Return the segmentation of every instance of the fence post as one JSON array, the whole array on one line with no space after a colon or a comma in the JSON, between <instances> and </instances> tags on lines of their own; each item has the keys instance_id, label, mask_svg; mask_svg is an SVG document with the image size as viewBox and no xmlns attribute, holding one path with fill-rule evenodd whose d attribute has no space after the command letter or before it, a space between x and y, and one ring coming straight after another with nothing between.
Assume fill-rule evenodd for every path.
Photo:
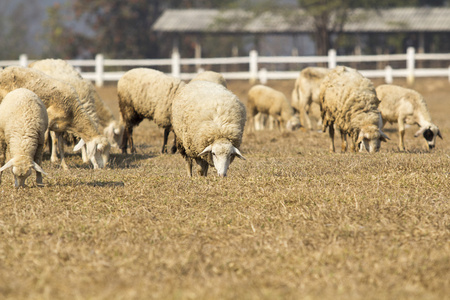
<instances>
[{"instance_id":1,"label":"fence post","mask_svg":"<svg viewBox=\"0 0 450 300\"><path fill-rule=\"evenodd\" d=\"M407 60L406 64L407 72L407 83L410 87L411 86L414 84L414 78L415 58L415 49L412 47L408 47L407 50Z\"/></svg>"},{"instance_id":2,"label":"fence post","mask_svg":"<svg viewBox=\"0 0 450 300\"><path fill-rule=\"evenodd\" d=\"M97 54L95 57L95 83L97 87L102 87L104 83L103 77L104 73L104 58L103 54Z\"/></svg>"},{"instance_id":3,"label":"fence post","mask_svg":"<svg viewBox=\"0 0 450 300\"><path fill-rule=\"evenodd\" d=\"M392 67L389 65L388 64L385 68L385 83L390 84L394 81L393 80Z\"/></svg>"},{"instance_id":4,"label":"fence post","mask_svg":"<svg viewBox=\"0 0 450 300\"><path fill-rule=\"evenodd\" d=\"M180 62L180 55L178 51L178 49L174 49L174 50L172 53L172 76L178 78L182 77L181 76L180 67L181 60Z\"/></svg>"},{"instance_id":5,"label":"fence post","mask_svg":"<svg viewBox=\"0 0 450 300\"><path fill-rule=\"evenodd\" d=\"M21 54L19 57L19 65L23 67L27 67L28 65L28 59L27 54Z\"/></svg>"},{"instance_id":6,"label":"fence post","mask_svg":"<svg viewBox=\"0 0 450 300\"><path fill-rule=\"evenodd\" d=\"M250 58L249 67L250 79L250 83L253 84L255 83L258 77L258 52L255 50L251 50L249 54L250 54L249 60Z\"/></svg>"},{"instance_id":7,"label":"fence post","mask_svg":"<svg viewBox=\"0 0 450 300\"><path fill-rule=\"evenodd\" d=\"M329 49L328 54L328 68L331 69L335 68L336 66L336 50L334 49Z\"/></svg>"},{"instance_id":8,"label":"fence post","mask_svg":"<svg viewBox=\"0 0 450 300\"><path fill-rule=\"evenodd\" d=\"M266 84L268 80L268 79L267 69L266 68L262 68L259 72L259 80L261 84Z\"/></svg>"}]
</instances>

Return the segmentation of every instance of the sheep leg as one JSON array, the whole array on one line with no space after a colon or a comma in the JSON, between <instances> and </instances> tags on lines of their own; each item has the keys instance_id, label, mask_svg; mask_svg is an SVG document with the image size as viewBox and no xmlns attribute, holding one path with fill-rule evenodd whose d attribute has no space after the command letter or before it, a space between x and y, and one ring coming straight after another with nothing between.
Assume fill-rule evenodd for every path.
<instances>
[{"instance_id":1,"label":"sheep leg","mask_svg":"<svg viewBox=\"0 0 450 300\"><path fill-rule=\"evenodd\" d=\"M341 130L340 129L341 141L341 152L346 152L347 150L347 136L345 132Z\"/></svg>"},{"instance_id":2,"label":"sheep leg","mask_svg":"<svg viewBox=\"0 0 450 300\"><path fill-rule=\"evenodd\" d=\"M330 152L335 152L334 137L335 130L334 129L334 123L331 123L329 126L329 135L331 144L330 145Z\"/></svg>"},{"instance_id":3,"label":"sheep leg","mask_svg":"<svg viewBox=\"0 0 450 300\"><path fill-rule=\"evenodd\" d=\"M43 154L45 144L38 144L34 157L34 162L40 166L42 166L41 165ZM41 172L36 171L36 183L38 187L42 187L44 186Z\"/></svg>"},{"instance_id":4,"label":"sheep leg","mask_svg":"<svg viewBox=\"0 0 450 300\"><path fill-rule=\"evenodd\" d=\"M51 155L50 160L52 163L56 163L59 161L57 153L57 149L59 145L58 140L57 134L53 131L50 131L49 136L50 134L49 146L51 150Z\"/></svg>"},{"instance_id":5,"label":"sheep leg","mask_svg":"<svg viewBox=\"0 0 450 300\"><path fill-rule=\"evenodd\" d=\"M399 148L401 151L405 151L404 140L405 131L405 127L403 117L400 117L398 120L399 139Z\"/></svg>"},{"instance_id":6,"label":"sheep leg","mask_svg":"<svg viewBox=\"0 0 450 300\"><path fill-rule=\"evenodd\" d=\"M164 131L163 144L161 152L163 154L168 152L167 149L167 144L168 138L170 131L170 129L169 128L165 128Z\"/></svg>"},{"instance_id":7,"label":"sheep leg","mask_svg":"<svg viewBox=\"0 0 450 300\"><path fill-rule=\"evenodd\" d=\"M173 134L173 138L174 136L173 144L171 148L171 154L175 154L177 150L176 141L176 136L174 131Z\"/></svg>"},{"instance_id":8,"label":"sheep leg","mask_svg":"<svg viewBox=\"0 0 450 300\"><path fill-rule=\"evenodd\" d=\"M185 158L186 160L186 164L187 170L186 168L189 177L192 177L192 159L191 159L187 157Z\"/></svg>"},{"instance_id":9,"label":"sheep leg","mask_svg":"<svg viewBox=\"0 0 450 300\"><path fill-rule=\"evenodd\" d=\"M310 105L307 103L311 101L309 99L306 104L302 103L305 101L301 101L299 109L299 113L302 125L310 130L312 130L312 126L311 121L309 117L307 112L309 111Z\"/></svg>"},{"instance_id":10,"label":"sheep leg","mask_svg":"<svg viewBox=\"0 0 450 300\"><path fill-rule=\"evenodd\" d=\"M196 163L197 163L199 168L198 169L198 174L201 176L207 176L208 168L209 166L207 162L202 159L198 158L196 159Z\"/></svg>"},{"instance_id":11,"label":"sheep leg","mask_svg":"<svg viewBox=\"0 0 450 300\"><path fill-rule=\"evenodd\" d=\"M6 153L7 145L5 140L5 136L2 134L0 134L0 167L1 167L5 164L6 158ZM2 179L2 173L4 172L0 172L0 184Z\"/></svg>"},{"instance_id":12,"label":"sheep leg","mask_svg":"<svg viewBox=\"0 0 450 300\"><path fill-rule=\"evenodd\" d=\"M61 162L61 167L64 169L62 170L67 170L69 169L65 161L64 152L64 144L62 134L61 132L57 132L59 133L54 133L56 134L56 138L55 138L57 141L60 154Z\"/></svg>"}]
</instances>

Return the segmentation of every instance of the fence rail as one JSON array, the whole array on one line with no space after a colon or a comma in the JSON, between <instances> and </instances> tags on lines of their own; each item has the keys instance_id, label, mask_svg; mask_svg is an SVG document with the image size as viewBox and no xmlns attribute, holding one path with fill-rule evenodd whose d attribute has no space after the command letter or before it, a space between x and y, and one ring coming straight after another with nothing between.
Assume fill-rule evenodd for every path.
<instances>
[{"instance_id":1,"label":"fence rail","mask_svg":"<svg viewBox=\"0 0 450 300\"><path fill-rule=\"evenodd\" d=\"M80 69L82 76L95 82L97 86L102 86L105 81L117 81L128 70L135 67L165 67L170 68L170 74L184 80L190 80L205 66L217 65L226 66L249 65L244 71L227 72L221 72L226 79L241 79L254 81L258 80L264 84L267 80L290 79L296 79L300 70L277 70L273 71L265 69L264 64L277 65L292 64L296 65L300 64L309 65L326 64L330 69L339 64L366 63L376 63L377 67L373 69L363 69L359 70L363 75L369 78L384 78L386 83L392 83L394 77L405 77L410 85L414 82L415 77L446 77L450 80L450 54L418 53L411 46L405 54L377 55L366 55L338 56L335 50L331 49L326 56L259 56L255 50L250 51L249 56L212 58L181 58L178 52L174 52L171 58L163 59L105 59L102 54L97 54L94 60L67 60L70 64ZM27 66L31 62L25 54L21 54L18 60L12 60L0 61L0 68L13 65ZM416 62L437 61L447 63L448 67L444 68L416 68ZM405 67L394 69L391 65L394 62L404 63ZM195 66L195 72L181 72L189 66ZM113 70L105 72L105 67ZM379 67L380 63L384 63L384 67ZM84 69L91 69L94 71L88 71Z\"/></svg>"}]
</instances>

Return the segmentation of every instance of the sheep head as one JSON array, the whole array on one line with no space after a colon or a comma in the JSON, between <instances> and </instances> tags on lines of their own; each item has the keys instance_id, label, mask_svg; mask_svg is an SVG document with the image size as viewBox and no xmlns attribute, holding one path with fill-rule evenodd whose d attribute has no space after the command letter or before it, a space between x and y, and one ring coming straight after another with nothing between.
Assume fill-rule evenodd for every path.
<instances>
[{"instance_id":1,"label":"sheep head","mask_svg":"<svg viewBox=\"0 0 450 300\"><path fill-rule=\"evenodd\" d=\"M205 148L199 155L200 156L205 155L209 155L211 160L212 160L215 168L216 168L217 172L220 177L224 177L227 175L227 171L229 166L236 156L238 157L245 160L245 159L237 148L233 146L229 140L217 140L210 145Z\"/></svg>"},{"instance_id":2,"label":"sheep head","mask_svg":"<svg viewBox=\"0 0 450 300\"><path fill-rule=\"evenodd\" d=\"M124 130L124 126L118 122L116 121L112 121L108 126L104 128L104 136L107 137L108 141L110 142L111 146L118 148L122 143L123 136Z\"/></svg>"},{"instance_id":3,"label":"sheep head","mask_svg":"<svg viewBox=\"0 0 450 300\"><path fill-rule=\"evenodd\" d=\"M14 176L15 184L14 184L16 188L25 187L25 182L27 178L31 175L33 169L40 173L47 175L43 170L37 163L33 161L29 162L28 160L23 160L15 158L9 160L5 165L0 168L0 176L3 171L11 167L12 167L12 172Z\"/></svg>"},{"instance_id":4,"label":"sheep head","mask_svg":"<svg viewBox=\"0 0 450 300\"><path fill-rule=\"evenodd\" d=\"M360 145L360 149L366 149L370 153L378 152L380 148L381 141L385 142L389 139L386 134L381 131L378 126L372 125L364 126L360 131L355 145Z\"/></svg>"},{"instance_id":5,"label":"sheep head","mask_svg":"<svg viewBox=\"0 0 450 300\"><path fill-rule=\"evenodd\" d=\"M82 138L80 141L73 149L74 152L79 151L86 144L86 152L88 157L92 163L95 169L100 168L104 168L107 164L109 160L110 149L110 145L106 137L98 136L89 141L86 143Z\"/></svg>"},{"instance_id":6,"label":"sheep head","mask_svg":"<svg viewBox=\"0 0 450 300\"><path fill-rule=\"evenodd\" d=\"M292 116L286 123L286 129L290 131L293 131L298 129L302 126L301 125L299 118L296 116Z\"/></svg>"},{"instance_id":7,"label":"sheep head","mask_svg":"<svg viewBox=\"0 0 450 300\"><path fill-rule=\"evenodd\" d=\"M435 146L436 141L436 137L439 136L442 140L442 136L437 126L433 124L431 124L431 125L423 127L422 127L416 132L414 136L417 137L421 135L424 137L428 145L429 150L433 149Z\"/></svg>"}]
</instances>

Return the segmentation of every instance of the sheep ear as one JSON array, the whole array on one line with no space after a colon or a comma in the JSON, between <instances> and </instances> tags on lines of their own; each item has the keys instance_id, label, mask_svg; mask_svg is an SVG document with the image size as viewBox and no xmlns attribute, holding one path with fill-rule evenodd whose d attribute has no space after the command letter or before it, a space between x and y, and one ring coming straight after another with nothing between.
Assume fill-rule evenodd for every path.
<instances>
[{"instance_id":1,"label":"sheep ear","mask_svg":"<svg viewBox=\"0 0 450 300\"><path fill-rule=\"evenodd\" d=\"M210 145L206 147L199 155L200 156L212 151L212 145Z\"/></svg>"},{"instance_id":2,"label":"sheep ear","mask_svg":"<svg viewBox=\"0 0 450 300\"><path fill-rule=\"evenodd\" d=\"M241 159L246 160L245 157L243 157L239 150L239 149L236 148L236 147L232 147L234 148L234 154Z\"/></svg>"},{"instance_id":3,"label":"sheep ear","mask_svg":"<svg viewBox=\"0 0 450 300\"><path fill-rule=\"evenodd\" d=\"M33 167L36 171L41 173L45 175L49 175L47 173L43 171L43 170L37 163L33 161Z\"/></svg>"},{"instance_id":4,"label":"sheep ear","mask_svg":"<svg viewBox=\"0 0 450 300\"><path fill-rule=\"evenodd\" d=\"M381 136L380 140L384 142L388 142L386 141L391 139L385 134L385 133L380 130L380 132L379 130Z\"/></svg>"},{"instance_id":5,"label":"sheep ear","mask_svg":"<svg viewBox=\"0 0 450 300\"><path fill-rule=\"evenodd\" d=\"M5 165L0 168L0 172L2 172L8 168L13 166L13 159L12 159L8 161Z\"/></svg>"},{"instance_id":6,"label":"sheep ear","mask_svg":"<svg viewBox=\"0 0 450 300\"><path fill-rule=\"evenodd\" d=\"M414 137L417 137L423 134L423 133L427 128L425 127L420 128L415 134Z\"/></svg>"},{"instance_id":7,"label":"sheep ear","mask_svg":"<svg viewBox=\"0 0 450 300\"><path fill-rule=\"evenodd\" d=\"M80 139L80 141L78 143L73 149L74 152L80 151L83 146L85 145L85 141L82 139Z\"/></svg>"},{"instance_id":8,"label":"sheep ear","mask_svg":"<svg viewBox=\"0 0 450 300\"><path fill-rule=\"evenodd\" d=\"M438 130L437 135L439 137L442 139L443 139L441 134L440 131L441 130Z\"/></svg>"}]
</instances>

